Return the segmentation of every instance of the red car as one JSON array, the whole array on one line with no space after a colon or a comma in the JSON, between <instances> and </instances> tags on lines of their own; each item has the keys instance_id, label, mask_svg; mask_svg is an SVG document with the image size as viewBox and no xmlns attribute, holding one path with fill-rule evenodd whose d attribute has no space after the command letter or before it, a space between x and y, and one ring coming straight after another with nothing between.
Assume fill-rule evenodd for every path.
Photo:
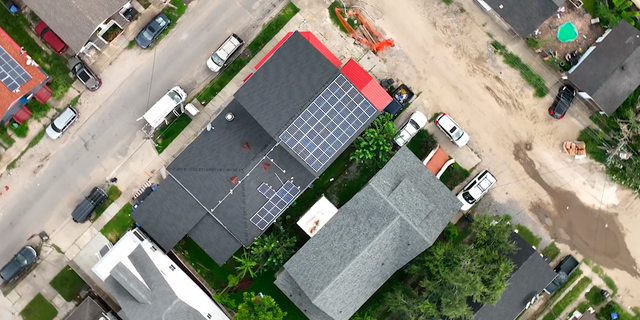
<instances>
[{"instance_id":1,"label":"red car","mask_svg":"<svg viewBox=\"0 0 640 320\"><path fill-rule=\"evenodd\" d=\"M44 21L40 21L35 27L35 31L50 47L60 54L64 53L68 49L68 45L57 35L52 31Z\"/></svg>"}]
</instances>

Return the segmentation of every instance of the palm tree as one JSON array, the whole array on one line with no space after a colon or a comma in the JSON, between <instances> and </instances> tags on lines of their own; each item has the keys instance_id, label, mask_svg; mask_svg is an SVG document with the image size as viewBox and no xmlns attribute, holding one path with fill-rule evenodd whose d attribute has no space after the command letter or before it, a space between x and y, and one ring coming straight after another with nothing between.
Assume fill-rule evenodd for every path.
<instances>
[{"instance_id":1,"label":"palm tree","mask_svg":"<svg viewBox=\"0 0 640 320\"><path fill-rule=\"evenodd\" d=\"M244 279L247 273L252 277L250 278L255 278L256 274L254 270L258 263L252 257L248 255L245 250L242 257L233 256L233 257L239 265L235 268L239 272L238 279Z\"/></svg>"}]
</instances>

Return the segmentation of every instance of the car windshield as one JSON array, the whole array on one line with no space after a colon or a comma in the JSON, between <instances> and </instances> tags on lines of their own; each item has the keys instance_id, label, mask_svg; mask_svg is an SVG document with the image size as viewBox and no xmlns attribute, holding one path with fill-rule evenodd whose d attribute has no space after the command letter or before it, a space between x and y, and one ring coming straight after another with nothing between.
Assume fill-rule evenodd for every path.
<instances>
[{"instance_id":1,"label":"car windshield","mask_svg":"<svg viewBox=\"0 0 640 320\"><path fill-rule=\"evenodd\" d=\"M409 122L409 123L415 130L416 131L420 130L420 126L412 119Z\"/></svg>"},{"instance_id":2,"label":"car windshield","mask_svg":"<svg viewBox=\"0 0 640 320\"><path fill-rule=\"evenodd\" d=\"M15 257L15 259L19 264L21 266L26 266L28 263L27 259L23 256L19 254L18 253Z\"/></svg>"},{"instance_id":3,"label":"car windshield","mask_svg":"<svg viewBox=\"0 0 640 320\"><path fill-rule=\"evenodd\" d=\"M142 34L143 37L148 40L153 40L153 36L155 32L155 30L151 27L149 27L143 31Z\"/></svg>"},{"instance_id":4,"label":"car windshield","mask_svg":"<svg viewBox=\"0 0 640 320\"><path fill-rule=\"evenodd\" d=\"M224 62L217 54L218 53L213 53L211 57L211 58L215 64L219 66L223 66Z\"/></svg>"},{"instance_id":5,"label":"car windshield","mask_svg":"<svg viewBox=\"0 0 640 320\"><path fill-rule=\"evenodd\" d=\"M55 122L52 122L51 124L51 128L56 132L60 133L63 131L55 125Z\"/></svg>"},{"instance_id":6,"label":"car windshield","mask_svg":"<svg viewBox=\"0 0 640 320\"><path fill-rule=\"evenodd\" d=\"M459 138L462 137L463 133L464 132L456 127L453 127L450 131L452 139L455 140L461 139Z\"/></svg>"},{"instance_id":7,"label":"car windshield","mask_svg":"<svg viewBox=\"0 0 640 320\"><path fill-rule=\"evenodd\" d=\"M465 200L470 204L474 204L476 201L476 199L472 197L468 191L464 191L462 195Z\"/></svg>"},{"instance_id":8,"label":"car windshield","mask_svg":"<svg viewBox=\"0 0 640 320\"><path fill-rule=\"evenodd\" d=\"M168 94L171 99L176 103L180 103L182 102L182 98L179 94L174 91L169 91Z\"/></svg>"}]
</instances>

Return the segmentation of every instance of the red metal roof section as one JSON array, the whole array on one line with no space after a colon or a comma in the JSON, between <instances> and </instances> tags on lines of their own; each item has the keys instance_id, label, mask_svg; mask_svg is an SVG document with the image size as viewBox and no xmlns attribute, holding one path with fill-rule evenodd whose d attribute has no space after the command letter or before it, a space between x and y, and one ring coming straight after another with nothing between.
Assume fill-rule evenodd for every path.
<instances>
[{"instance_id":1,"label":"red metal roof section","mask_svg":"<svg viewBox=\"0 0 640 320\"><path fill-rule=\"evenodd\" d=\"M46 85L44 85L34 96L37 101L41 103L45 103L51 98L52 94L52 90Z\"/></svg>"},{"instance_id":2,"label":"red metal roof section","mask_svg":"<svg viewBox=\"0 0 640 320\"><path fill-rule=\"evenodd\" d=\"M340 60L310 31L301 31L300 34L306 39L326 58L333 64L338 68L342 65ZM288 32L265 56L265 57L258 62L255 67L256 70L260 68L268 59L294 32Z\"/></svg>"},{"instance_id":3,"label":"red metal roof section","mask_svg":"<svg viewBox=\"0 0 640 320\"><path fill-rule=\"evenodd\" d=\"M16 123L21 124L26 121L31 117L32 113L27 107L25 104L13 117L13 119Z\"/></svg>"},{"instance_id":4,"label":"red metal roof section","mask_svg":"<svg viewBox=\"0 0 640 320\"><path fill-rule=\"evenodd\" d=\"M352 82L355 87L359 89L362 93L374 106L377 110L382 111L389 103L392 99L385 89L381 87L377 81L354 60L350 59L341 69L342 73Z\"/></svg>"}]
</instances>

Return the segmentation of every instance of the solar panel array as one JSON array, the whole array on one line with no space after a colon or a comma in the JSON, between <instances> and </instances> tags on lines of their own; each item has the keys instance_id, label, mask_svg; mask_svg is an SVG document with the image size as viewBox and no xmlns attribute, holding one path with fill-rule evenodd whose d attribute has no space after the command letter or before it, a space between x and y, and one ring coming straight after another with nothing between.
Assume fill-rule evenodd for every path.
<instances>
[{"instance_id":1,"label":"solar panel array","mask_svg":"<svg viewBox=\"0 0 640 320\"><path fill-rule=\"evenodd\" d=\"M288 180L279 190L274 192L267 202L249 220L261 230L265 230L268 226L278 218L280 214L284 211L300 192L300 188ZM265 195L270 194L269 190L274 191L271 187L263 183L258 187L258 191Z\"/></svg>"},{"instance_id":2,"label":"solar panel array","mask_svg":"<svg viewBox=\"0 0 640 320\"><path fill-rule=\"evenodd\" d=\"M267 184L263 182L258 188L258 191L264 196L268 199L272 198L275 193L276 193L272 187Z\"/></svg>"},{"instance_id":3,"label":"solar panel array","mask_svg":"<svg viewBox=\"0 0 640 320\"><path fill-rule=\"evenodd\" d=\"M377 110L341 73L301 114L280 136L281 140L299 156L317 173L366 123L376 115Z\"/></svg>"},{"instance_id":4,"label":"solar panel array","mask_svg":"<svg viewBox=\"0 0 640 320\"><path fill-rule=\"evenodd\" d=\"M32 79L30 75L25 71L23 67L18 64L19 63L5 51L4 48L0 47L0 80L12 92L18 89L27 82Z\"/></svg>"}]
</instances>

